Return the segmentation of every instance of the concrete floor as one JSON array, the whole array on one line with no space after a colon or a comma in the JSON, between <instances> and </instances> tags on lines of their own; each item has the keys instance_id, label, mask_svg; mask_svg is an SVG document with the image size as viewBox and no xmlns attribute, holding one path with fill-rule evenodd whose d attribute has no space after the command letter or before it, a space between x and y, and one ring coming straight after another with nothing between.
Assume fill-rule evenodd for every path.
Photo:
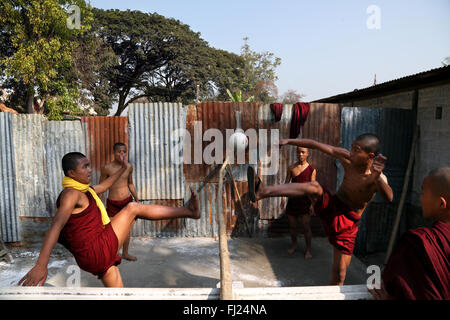
<instances>
[{"instance_id":1,"label":"concrete floor","mask_svg":"<svg viewBox=\"0 0 450 320\"><path fill-rule=\"evenodd\" d=\"M123 260L119 267L125 287L158 288L209 288L216 287L220 280L218 239L208 238L132 238L129 251L139 259L135 262ZM304 241L300 237L298 250L290 256L287 252L290 242L289 236L277 238L237 238L228 240L231 264L232 280L245 288L258 287L324 286L329 284L332 261L332 247L326 238L313 238L312 245L313 260L305 260L303 256ZM41 244L26 248L9 248L14 260L12 264L0 261L0 287L14 286L33 265L38 256ZM52 252L48 268L49 272L46 285L62 287L74 285L71 281L76 263L72 255L58 244ZM365 284L367 278L366 265L354 256L347 272L346 285ZM80 285L84 287L102 287L102 283L94 276L81 270Z\"/></svg>"}]
</instances>

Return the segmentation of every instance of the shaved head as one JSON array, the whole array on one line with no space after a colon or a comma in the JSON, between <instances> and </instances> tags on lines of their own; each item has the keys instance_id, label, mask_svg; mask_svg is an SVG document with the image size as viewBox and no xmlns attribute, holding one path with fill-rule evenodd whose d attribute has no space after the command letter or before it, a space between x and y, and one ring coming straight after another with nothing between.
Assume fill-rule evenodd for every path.
<instances>
[{"instance_id":1,"label":"shaved head","mask_svg":"<svg viewBox=\"0 0 450 320\"><path fill-rule=\"evenodd\" d=\"M427 177L429 184L430 189L435 196L442 197L447 198L445 199L450 199L450 167L443 167L436 169L432 170Z\"/></svg>"},{"instance_id":2,"label":"shaved head","mask_svg":"<svg viewBox=\"0 0 450 320\"><path fill-rule=\"evenodd\" d=\"M356 141L360 142L362 149L368 153L372 153L377 154L379 150L379 144L380 142L378 137L374 134L369 133L365 133L357 137L355 140Z\"/></svg>"}]
</instances>

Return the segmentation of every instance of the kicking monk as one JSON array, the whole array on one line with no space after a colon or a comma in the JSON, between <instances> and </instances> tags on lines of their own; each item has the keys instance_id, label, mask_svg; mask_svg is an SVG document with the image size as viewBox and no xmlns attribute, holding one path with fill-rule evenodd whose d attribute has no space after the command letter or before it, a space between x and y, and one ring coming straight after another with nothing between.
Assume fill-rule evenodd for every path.
<instances>
[{"instance_id":1,"label":"kicking monk","mask_svg":"<svg viewBox=\"0 0 450 320\"><path fill-rule=\"evenodd\" d=\"M106 210L109 217L112 218L119 212L129 203L133 201L138 202L138 198L136 193L136 189L133 183L132 178L133 167L130 164L123 174L113 183L109 190L106 206ZM101 183L106 179L122 168L121 157L127 157L127 148L125 144L121 142L116 142L113 147L114 155L114 160L103 167L101 171L100 182ZM125 240L123 245L121 258L132 261L136 261L136 258L128 253L128 249L130 241L130 234Z\"/></svg>"},{"instance_id":2,"label":"kicking monk","mask_svg":"<svg viewBox=\"0 0 450 320\"><path fill-rule=\"evenodd\" d=\"M38 258L33 268L19 281L19 285L32 286L41 285L45 283L48 273L47 267L51 251L58 241L73 254L76 261L81 269L95 275L101 280L105 287L124 287L118 266L121 261L118 251L128 236L135 219L139 218L153 220L180 218L200 219L197 195L192 192L190 201L183 207L170 207L158 205L147 205L131 202L111 219L108 216L102 202L96 193L104 193L129 167L126 157L121 156L121 169L97 185L90 187L91 175L92 170L89 161L82 153L74 152L65 155L62 160L62 166L65 176L63 180L64 189L60 194L57 201L57 210L45 238Z\"/></svg>"},{"instance_id":3,"label":"kicking monk","mask_svg":"<svg viewBox=\"0 0 450 320\"><path fill-rule=\"evenodd\" d=\"M280 146L289 145L299 146L318 150L338 159L344 167L344 176L343 181L337 193L333 195L316 181L305 183L294 183L272 186L261 186L261 180L256 176L253 168L249 166L248 175L250 200L255 201L269 197L277 197L284 196L288 197L308 195L314 203L314 210L321 220L330 242L334 246L333 263L330 285L343 285L348 267L353 253L359 221L364 210L377 191L387 201L392 202L393 194L386 177L382 172L386 158L381 154L377 155L379 146L379 140L374 134L364 134L357 137L353 143L350 151L308 139L283 139L279 141Z\"/></svg>"},{"instance_id":4,"label":"kicking monk","mask_svg":"<svg viewBox=\"0 0 450 320\"><path fill-rule=\"evenodd\" d=\"M291 237L291 246L288 251L289 254L293 254L297 247L297 222L300 215L301 221L304 233L306 249L304 255L305 259L311 259L311 245L312 233L310 223L312 213L311 202L308 196L304 196L302 197L292 197L288 198L288 202L286 208L286 214L288 218L290 235ZM298 161L288 168L285 183L293 182L294 183L302 183L316 181L316 176L317 172L315 168L307 162L309 154L308 148L297 147L297 153ZM280 208L283 209L285 205L285 201L282 197Z\"/></svg>"}]
</instances>

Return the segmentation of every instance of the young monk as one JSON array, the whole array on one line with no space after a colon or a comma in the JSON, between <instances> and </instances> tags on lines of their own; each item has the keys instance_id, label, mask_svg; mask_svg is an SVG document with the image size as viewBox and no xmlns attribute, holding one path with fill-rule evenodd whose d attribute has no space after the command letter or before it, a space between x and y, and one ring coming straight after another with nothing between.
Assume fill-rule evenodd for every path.
<instances>
[{"instance_id":1,"label":"young monk","mask_svg":"<svg viewBox=\"0 0 450 320\"><path fill-rule=\"evenodd\" d=\"M102 193L109 189L113 184L129 167L127 160L124 156L120 157L122 168L96 186L88 187L91 180L91 169L89 160L81 153L73 152L65 155L61 161L65 176L63 182L64 189L60 194L57 201L57 210L43 243L42 249L34 267L19 281L19 285L32 286L43 285L46 280L48 273L47 266L51 252L57 241L65 246L74 256L80 268L97 276L101 280L105 287L124 287L121 276L117 266L121 261L118 251L128 236L135 219L140 218L152 220L180 218L188 218L199 219L200 216L197 197L193 192L190 200L185 207L169 207L157 205L147 205L131 202L111 219L107 215L106 211L97 193Z\"/></svg>"},{"instance_id":2,"label":"young monk","mask_svg":"<svg viewBox=\"0 0 450 320\"><path fill-rule=\"evenodd\" d=\"M311 202L308 196L304 196L300 197L292 197L288 198L288 202L286 208L286 214L288 218L290 235L291 237L291 246L288 251L290 255L297 249L297 221L299 216L301 217L301 221L304 233L306 248L304 256L306 260L312 258L311 251L311 244L312 234L310 225L311 215L313 212L311 206ZM297 147L297 153L298 161L288 168L285 183L302 183L316 181L316 169L306 161L310 153L307 148ZM281 199L281 209L283 209L285 204L284 198Z\"/></svg>"},{"instance_id":3,"label":"young monk","mask_svg":"<svg viewBox=\"0 0 450 320\"><path fill-rule=\"evenodd\" d=\"M430 229L424 227L410 230L403 234L389 259L382 276L382 285L380 289L369 290L376 299L441 300L450 300L450 166L434 170L425 178L422 185L421 204L424 217L436 221Z\"/></svg>"},{"instance_id":4,"label":"young monk","mask_svg":"<svg viewBox=\"0 0 450 320\"><path fill-rule=\"evenodd\" d=\"M308 195L314 203L314 210L321 220L330 242L334 248L333 263L330 285L343 285L348 267L353 253L358 228L358 224L362 214L367 205L378 191L384 199L391 202L393 198L393 194L386 177L382 172L386 158L381 153L377 156L379 140L374 134L364 134L357 137L353 143L350 151L342 148L332 146L308 139L280 139L280 146L288 144L318 150L338 159L342 163L344 170L344 176L343 181L336 194L333 195L316 181L305 183L294 183L267 187L261 185L261 180L255 175L253 167L249 167L248 175L250 199L258 200L269 197L288 196L286 197Z\"/></svg>"},{"instance_id":5,"label":"young monk","mask_svg":"<svg viewBox=\"0 0 450 320\"><path fill-rule=\"evenodd\" d=\"M136 189L133 183L132 178L133 166L130 164L123 174L113 183L109 190L106 206L106 210L110 218L112 218L125 207L128 203L132 202L134 197L134 201L138 202L138 198L136 193ZM114 154L114 160L103 167L101 171L100 182L101 183L106 179L122 168L121 159L123 157L127 157L127 146L123 143L119 142L114 144L113 148ZM136 261L136 258L128 253L128 249L130 241L130 234L125 240L123 245L121 258L132 261Z\"/></svg>"}]
</instances>

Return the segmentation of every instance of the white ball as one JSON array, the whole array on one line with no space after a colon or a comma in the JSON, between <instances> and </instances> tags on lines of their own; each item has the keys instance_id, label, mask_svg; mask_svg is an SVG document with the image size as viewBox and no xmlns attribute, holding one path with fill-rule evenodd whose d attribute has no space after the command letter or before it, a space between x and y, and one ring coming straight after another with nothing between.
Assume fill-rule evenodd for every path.
<instances>
[{"instance_id":1,"label":"white ball","mask_svg":"<svg viewBox=\"0 0 450 320\"><path fill-rule=\"evenodd\" d=\"M230 141L232 146L235 147L238 152L241 151L245 151L248 145L248 139L246 135L243 132L237 131L230 136Z\"/></svg>"}]
</instances>

